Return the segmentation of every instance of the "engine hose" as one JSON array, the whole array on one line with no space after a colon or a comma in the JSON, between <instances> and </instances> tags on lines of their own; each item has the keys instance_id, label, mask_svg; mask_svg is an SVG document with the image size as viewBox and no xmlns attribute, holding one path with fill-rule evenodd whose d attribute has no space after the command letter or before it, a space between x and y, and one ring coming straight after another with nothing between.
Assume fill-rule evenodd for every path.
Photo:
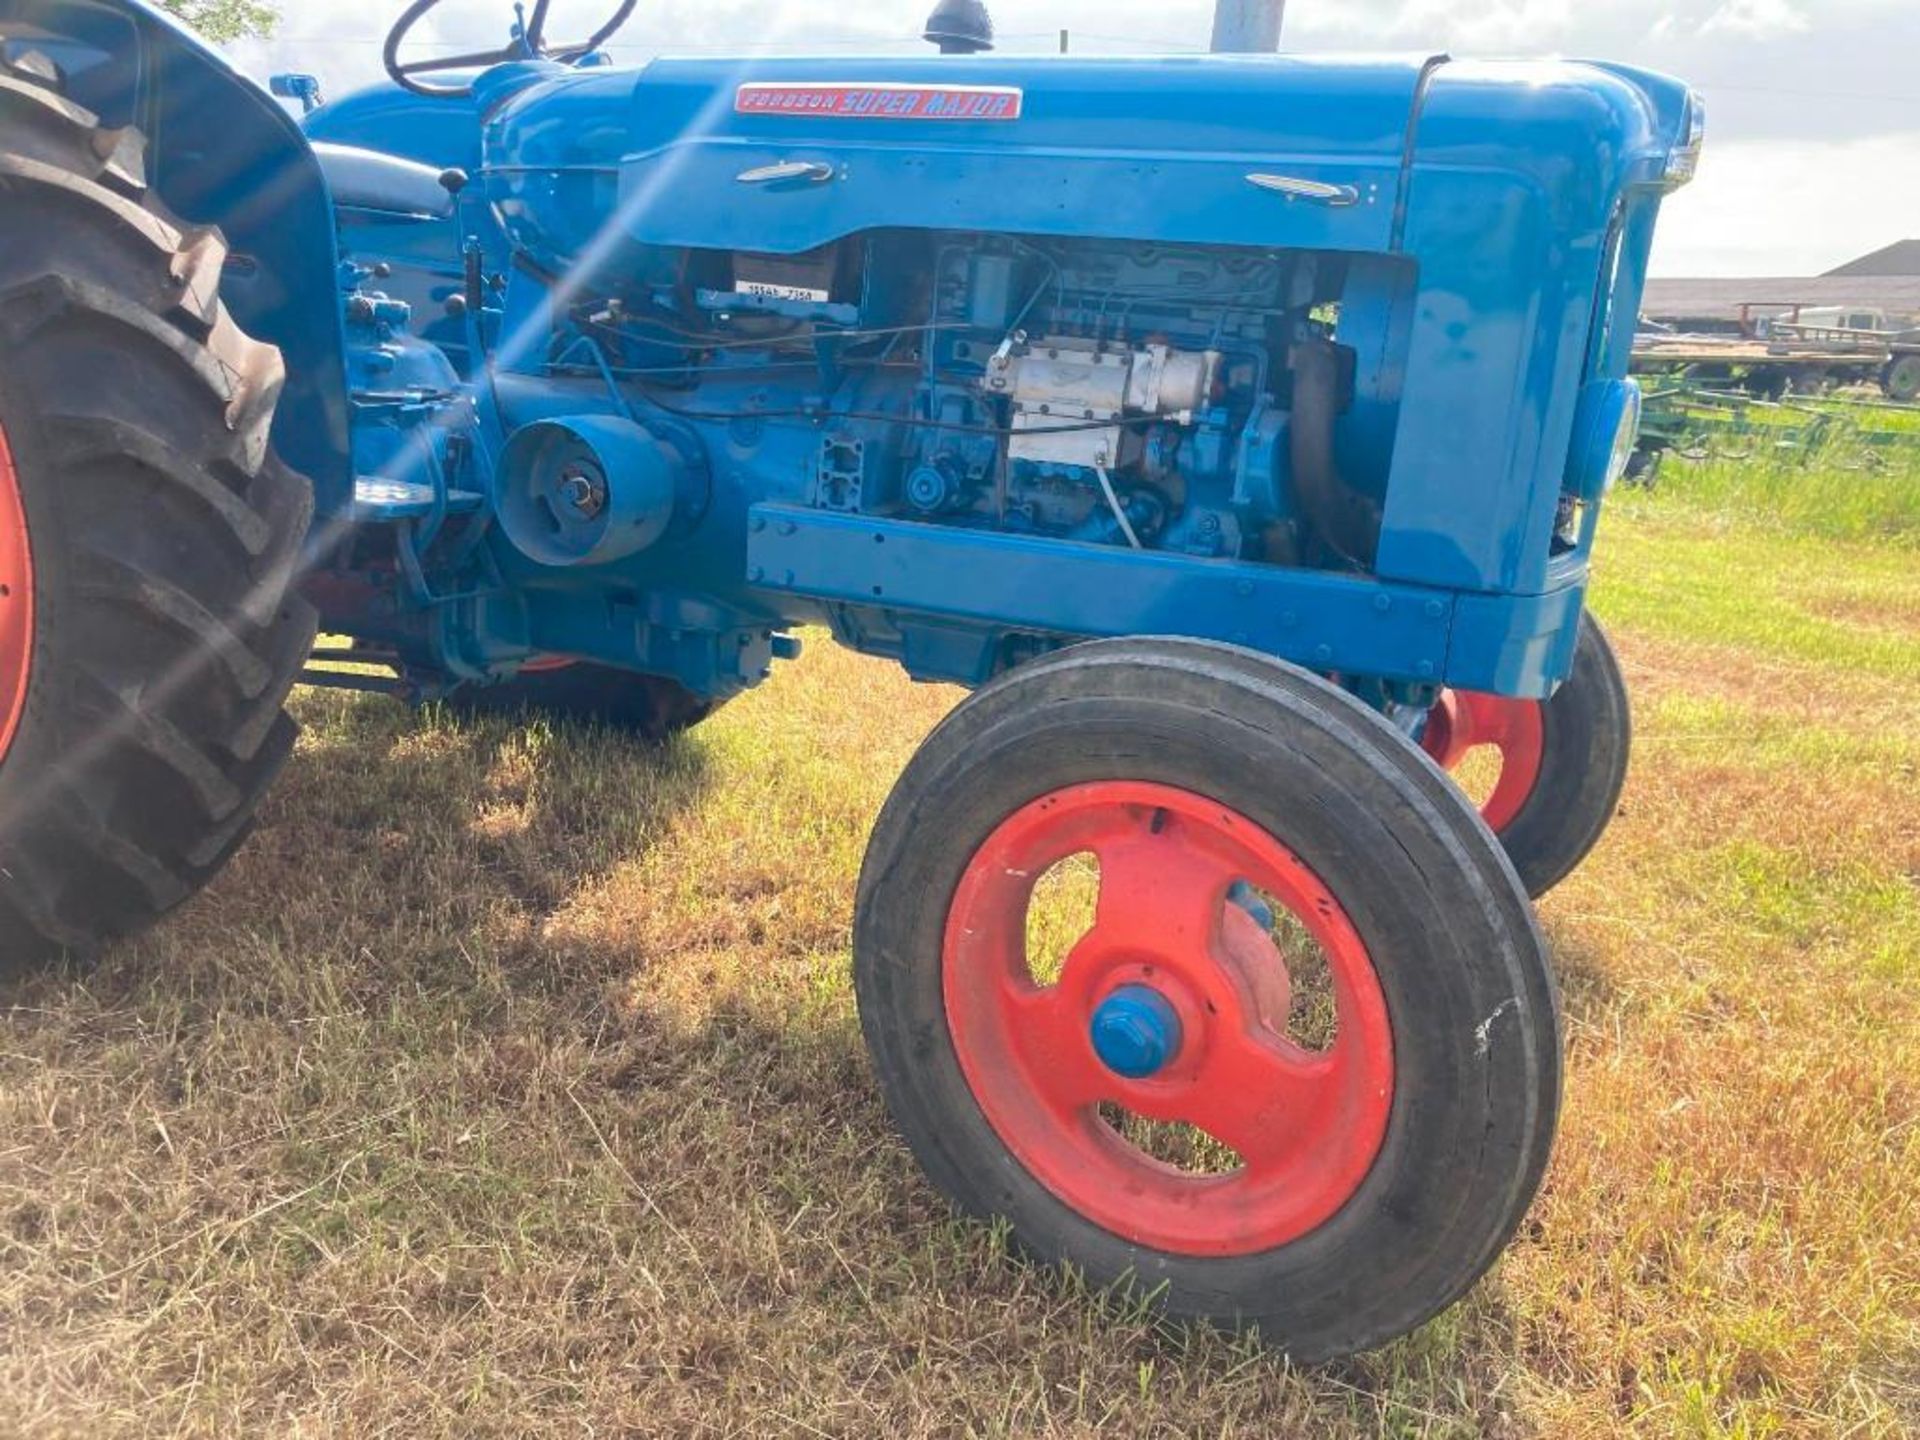
<instances>
[{"instance_id":1,"label":"engine hose","mask_svg":"<svg viewBox=\"0 0 1920 1440\"><path fill-rule=\"evenodd\" d=\"M1095 472L1113 515L1131 548L1139 551L1143 547L1118 496L1110 476L1105 468L1095 466Z\"/></svg>"},{"instance_id":2,"label":"engine hose","mask_svg":"<svg viewBox=\"0 0 1920 1440\"><path fill-rule=\"evenodd\" d=\"M1339 472L1335 455L1334 427L1341 405L1342 361L1338 345L1316 338L1297 345L1293 353L1293 403L1290 450L1295 498L1317 537L1343 559L1360 568L1371 568L1377 551L1382 518L1379 503L1345 483Z\"/></svg>"}]
</instances>

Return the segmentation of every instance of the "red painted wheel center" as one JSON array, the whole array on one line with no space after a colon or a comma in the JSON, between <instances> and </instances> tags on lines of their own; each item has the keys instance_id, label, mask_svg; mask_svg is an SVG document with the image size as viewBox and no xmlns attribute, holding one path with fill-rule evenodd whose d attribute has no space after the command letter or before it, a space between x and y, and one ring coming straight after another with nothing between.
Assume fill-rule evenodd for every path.
<instances>
[{"instance_id":1,"label":"red painted wheel center","mask_svg":"<svg viewBox=\"0 0 1920 1440\"><path fill-rule=\"evenodd\" d=\"M1539 783L1544 761L1544 706L1538 701L1514 699L1487 694L1447 690L1431 712L1421 745L1445 770L1456 771L1471 752L1488 746L1499 753L1500 770L1481 812L1489 827L1498 834L1515 820Z\"/></svg>"},{"instance_id":2,"label":"red painted wheel center","mask_svg":"<svg viewBox=\"0 0 1920 1440\"><path fill-rule=\"evenodd\" d=\"M34 638L34 589L24 506L12 457L4 430L0 430L0 761L5 758L17 733L26 702Z\"/></svg>"},{"instance_id":3,"label":"red painted wheel center","mask_svg":"<svg viewBox=\"0 0 1920 1440\"><path fill-rule=\"evenodd\" d=\"M1382 1144L1392 1099L1394 1053L1385 1002L1369 952L1343 908L1302 860L1242 814L1192 792L1147 782L1098 782L1055 791L1014 812L980 847L956 889L944 940L943 991L951 1038L969 1085L997 1135L1036 1178L1082 1216L1136 1243L1174 1254L1247 1255L1286 1244L1321 1226L1357 1191ZM1027 915L1036 881L1057 863L1088 852L1099 862L1100 882L1092 927L1070 950L1056 982L1036 981L1027 951ZM1234 898L1242 885L1279 904L1324 956L1336 1030L1326 1049L1310 1049L1288 1034L1294 984L1275 934ZM1107 1121L1104 1105L1150 1122L1184 1122L1232 1150L1241 1163L1225 1173L1196 1173L1158 1160ZM1114 1068L1115 1055L1148 1054L1147 1073L1134 1078ZM1138 1021L1147 1041L1115 1047L1114 1024Z\"/></svg>"}]
</instances>

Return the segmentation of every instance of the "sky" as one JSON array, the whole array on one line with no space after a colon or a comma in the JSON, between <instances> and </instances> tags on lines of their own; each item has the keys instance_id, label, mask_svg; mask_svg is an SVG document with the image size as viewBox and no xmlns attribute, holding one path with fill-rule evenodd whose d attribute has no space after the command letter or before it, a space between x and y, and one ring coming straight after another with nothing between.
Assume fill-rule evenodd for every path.
<instances>
[{"instance_id":1,"label":"sky","mask_svg":"<svg viewBox=\"0 0 1920 1440\"><path fill-rule=\"evenodd\" d=\"M1624 61L1682 76L1708 97L1709 146L1700 179L1671 201L1662 221L1653 271L1668 276L1794 276L1816 274L1901 238L1920 237L1920 0L1289 0L1283 48L1303 53L1381 50L1487 56L1552 54ZM618 64L637 64L656 54L813 53L922 53L919 34L933 0L643 0L614 47ZM1213 0L989 0L1004 51L1053 52L1064 28L1075 52L1132 54L1204 50L1210 33ZM330 95L340 95L380 77L379 43L401 0L286 0L276 38L230 46L241 67L262 78L276 70L304 70L320 75ZM417 31L422 53L488 48L504 40L509 0L449 0ZM589 33L618 0L554 0L552 33Z\"/></svg>"}]
</instances>

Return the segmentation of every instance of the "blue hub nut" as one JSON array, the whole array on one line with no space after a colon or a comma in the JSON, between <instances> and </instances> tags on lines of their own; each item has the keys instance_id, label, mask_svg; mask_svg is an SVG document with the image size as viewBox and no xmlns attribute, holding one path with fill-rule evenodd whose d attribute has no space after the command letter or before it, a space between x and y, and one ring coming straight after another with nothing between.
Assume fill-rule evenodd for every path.
<instances>
[{"instance_id":1,"label":"blue hub nut","mask_svg":"<svg viewBox=\"0 0 1920 1440\"><path fill-rule=\"evenodd\" d=\"M1163 1070L1177 1057L1182 1041L1182 1024L1172 1004L1158 991L1145 985L1133 984L1117 988L1095 1011L1091 1026L1091 1041L1098 1058L1111 1070L1127 1079L1148 1079Z\"/></svg>"}]
</instances>

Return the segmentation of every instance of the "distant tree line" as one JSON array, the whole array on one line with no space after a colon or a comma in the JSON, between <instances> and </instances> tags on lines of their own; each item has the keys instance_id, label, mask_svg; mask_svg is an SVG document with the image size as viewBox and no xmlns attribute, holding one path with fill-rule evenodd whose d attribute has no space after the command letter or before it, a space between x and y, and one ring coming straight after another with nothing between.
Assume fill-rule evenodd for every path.
<instances>
[{"instance_id":1,"label":"distant tree line","mask_svg":"<svg viewBox=\"0 0 1920 1440\"><path fill-rule=\"evenodd\" d=\"M211 41L223 42L251 36L264 36L271 33L279 17L277 6L267 0L160 0L161 7L184 20Z\"/></svg>"}]
</instances>

